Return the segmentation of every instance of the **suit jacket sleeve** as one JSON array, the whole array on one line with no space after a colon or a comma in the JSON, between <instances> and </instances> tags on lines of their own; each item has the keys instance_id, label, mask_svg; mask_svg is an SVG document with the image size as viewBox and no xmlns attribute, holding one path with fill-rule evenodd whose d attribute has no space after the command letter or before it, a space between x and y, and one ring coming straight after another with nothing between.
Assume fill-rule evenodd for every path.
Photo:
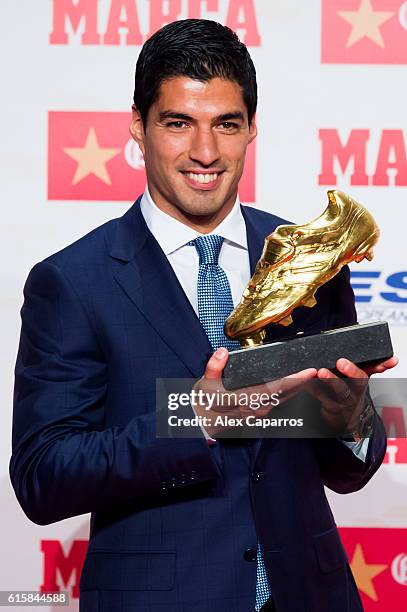
<instances>
[{"instance_id":1,"label":"suit jacket sleeve","mask_svg":"<svg viewBox=\"0 0 407 612\"><path fill-rule=\"evenodd\" d=\"M369 443L366 460L359 459L352 450L345 445L340 439L323 439L315 440L315 447L324 484L331 489L339 493L348 493L361 489L370 479L382 463L386 450L386 437L384 428L380 418L376 413L374 423L374 431ZM329 318L329 328L332 329L357 323L353 291L350 284L350 271L346 265L339 274L332 280L331 303Z\"/></svg>"},{"instance_id":2,"label":"suit jacket sleeve","mask_svg":"<svg viewBox=\"0 0 407 612\"><path fill-rule=\"evenodd\" d=\"M104 428L104 405L108 387L108 364L99 344L87 310L62 272L53 262L46 260L33 268L25 284L21 334L15 373L15 385L12 451L10 475L19 502L29 518L39 524L46 524L132 499L144 501L167 494L169 487L182 480L182 486L197 486L209 484L220 475L218 467L204 439L155 439L155 414L150 412L133 418L125 427Z\"/></svg>"}]
</instances>

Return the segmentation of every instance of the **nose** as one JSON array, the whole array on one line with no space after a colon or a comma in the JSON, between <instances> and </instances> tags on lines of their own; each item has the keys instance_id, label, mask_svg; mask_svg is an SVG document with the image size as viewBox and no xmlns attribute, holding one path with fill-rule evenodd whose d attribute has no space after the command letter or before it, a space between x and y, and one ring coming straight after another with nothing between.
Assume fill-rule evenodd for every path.
<instances>
[{"instance_id":1,"label":"nose","mask_svg":"<svg viewBox=\"0 0 407 612\"><path fill-rule=\"evenodd\" d=\"M219 150L216 136L211 129L197 129L194 134L192 140L189 154L191 159L203 166L209 167L217 162L219 158Z\"/></svg>"}]
</instances>

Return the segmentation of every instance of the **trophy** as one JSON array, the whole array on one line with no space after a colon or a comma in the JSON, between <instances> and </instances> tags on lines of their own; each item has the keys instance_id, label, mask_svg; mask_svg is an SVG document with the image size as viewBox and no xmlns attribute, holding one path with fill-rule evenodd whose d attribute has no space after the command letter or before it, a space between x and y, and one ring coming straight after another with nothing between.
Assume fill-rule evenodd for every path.
<instances>
[{"instance_id":1,"label":"trophy","mask_svg":"<svg viewBox=\"0 0 407 612\"><path fill-rule=\"evenodd\" d=\"M313 335L298 335L291 339L264 344L267 326L272 324L287 326L292 323L291 313L299 306L313 307L316 303L316 290L331 279L347 264L373 258L373 249L379 238L379 229L371 214L360 204L343 192L331 189L328 193L328 206L320 216L305 225L282 225L266 238L262 255L240 302L225 322L225 333L229 338L239 341L242 348L231 352L223 376L224 385L228 390L259 384L280 378L309 367L335 369L337 359L343 356L360 366L385 360L394 355L387 322L382 321L324 331Z\"/></svg>"}]
</instances>

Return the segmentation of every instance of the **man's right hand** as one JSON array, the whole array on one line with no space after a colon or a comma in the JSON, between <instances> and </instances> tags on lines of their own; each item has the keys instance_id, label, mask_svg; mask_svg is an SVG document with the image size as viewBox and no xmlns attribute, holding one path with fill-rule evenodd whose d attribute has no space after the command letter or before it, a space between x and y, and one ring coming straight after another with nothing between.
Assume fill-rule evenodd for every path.
<instances>
[{"instance_id":1,"label":"man's right hand","mask_svg":"<svg viewBox=\"0 0 407 612\"><path fill-rule=\"evenodd\" d=\"M201 391L214 397L219 398L219 402L213 404L209 411L207 402L194 405L194 411L199 416L211 417L212 424L204 429L211 438L215 438L223 431L230 429L234 425L215 425L216 417L220 415L228 416L228 420L245 418L250 415L254 415L258 418L265 417L272 409L273 405L271 397L278 395L279 405L300 391L303 384L317 376L317 370L313 368L306 369L285 378L262 384L229 391L222 384L222 374L228 360L229 354L226 348L219 347L209 360L202 378L198 380L194 387L195 391ZM256 409L250 407L250 396L256 394L256 398L262 397L265 403ZM247 405L242 401L248 398Z\"/></svg>"}]
</instances>

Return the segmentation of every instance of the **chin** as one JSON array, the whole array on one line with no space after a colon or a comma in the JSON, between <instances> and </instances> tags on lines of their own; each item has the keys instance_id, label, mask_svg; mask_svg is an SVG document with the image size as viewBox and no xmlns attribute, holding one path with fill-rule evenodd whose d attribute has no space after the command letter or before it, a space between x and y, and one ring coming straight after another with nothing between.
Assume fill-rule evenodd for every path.
<instances>
[{"instance_id":1,"label":"chin","mask_svg":"<svg viewBox=\"0 0 407 612\"><path fill-rule=\"evenodd\" d=\"M207 192L200 195L195 195L185 202L185 206L181 206L182 210L189 214L198 216L209 215L217 213L224 207L225 203L228 199L218 195L216 198Z\"/></svg>"},{"instance_id":2,"label":"chin","mask_svg":"<svg viewBox=\"0 0 407 612\"><path fill-rule=\"evenodd\" d=\"M222 209L222 205L215 206L217 205L210 206L204 204L193 207L183 208L184 213L192 216L201 217L213 215L217 213Z\"/></svg>"}]
</instances>

